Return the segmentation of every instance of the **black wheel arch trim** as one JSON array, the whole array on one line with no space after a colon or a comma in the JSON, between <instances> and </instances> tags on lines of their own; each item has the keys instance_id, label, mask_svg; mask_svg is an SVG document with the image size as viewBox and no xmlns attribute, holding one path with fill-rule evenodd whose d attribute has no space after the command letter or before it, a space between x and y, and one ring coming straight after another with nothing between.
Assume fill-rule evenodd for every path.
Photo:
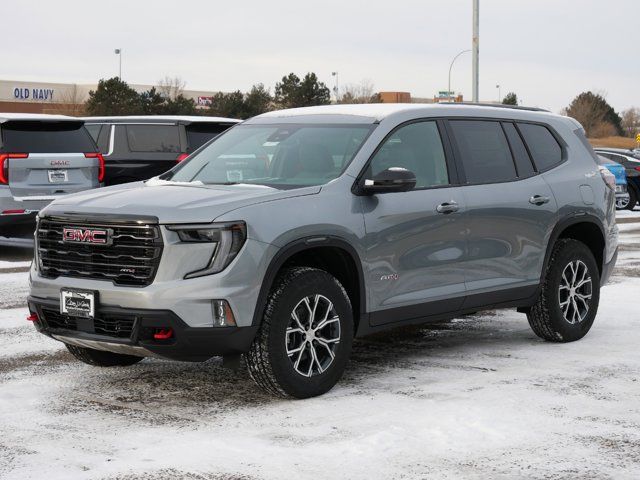
<instances>
[{"instance_id":1,"label":"black wheel arch trim","mask_svg":"<svg viewBox=\"0 0 640 480\"><path fill-rule=\"evenodd\" d=\"M363 268L361 259L355 248L346 240L340 237L328 235L315 235L298 239L291 242L280 248L271 260L267 268L260 290L253 315L252 326L260 325L263 312L267 302L268 295L276 279L278 273L284 264L294 255L298 253L320 247L333 247L342 249L352 258L357 270L360 317L363 318L366 311L366 293Z\"/></svg>"},{"instance_id":2,"label":"black wheel arch trim","mask_svg":"<svg viewBox=\"0 0 640 480\"><path fill-rule=\"evenodd\" d=\"M582 223L590 223L598 227L601 233L606 249L606 236L604 227L600 219L593 215L583 212L585 213L578 213L570 214L557 221L553 229L547 245L543 266L541 273L540 281L541 285L547 270L551 254L554 246L561 234L570 226ZM602 264L598 266L603 269L606 262L604 251L602 253Z\"/></svg>"}]
</instances>

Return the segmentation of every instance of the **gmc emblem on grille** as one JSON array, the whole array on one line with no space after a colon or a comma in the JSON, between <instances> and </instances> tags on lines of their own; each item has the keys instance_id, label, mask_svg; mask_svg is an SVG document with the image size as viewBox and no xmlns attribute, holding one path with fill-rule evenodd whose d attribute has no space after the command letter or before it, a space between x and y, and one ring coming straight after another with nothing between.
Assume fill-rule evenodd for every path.
<instances>
[{"instance_id":1,"label":"gmc emblem on grille","mask_svg":"<svg viewBox=\"0 0 640 480\"><path fill-rule=\"evenodd\" d=\"M114 232L110 229L91 229L77 228L63 227L63 243L87 243L101 245L111 245L112 242L111 235Z\"/></svg>"}]
</instances>

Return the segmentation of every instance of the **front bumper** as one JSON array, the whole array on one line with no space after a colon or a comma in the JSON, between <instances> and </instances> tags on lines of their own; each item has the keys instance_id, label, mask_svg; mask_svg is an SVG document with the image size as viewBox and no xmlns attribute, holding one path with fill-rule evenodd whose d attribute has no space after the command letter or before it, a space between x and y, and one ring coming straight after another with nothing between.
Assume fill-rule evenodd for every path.
<instances>
[{"instance_id":1,"label":"front bumper","mask_svg":"<svg viewBox=\"0 0 640 480\"><path fill-rule=\"evenodd\" d=\"M95 320L67 317L59 314L59 302L30 296L28 302L31 313L37 313L39 319L34 323L38 331L53 338L68 344L123 354L158 357L182 361L204 361L215 356L236 355L247 352L259 327L190 327L172 311L166 310L129 309L102 305L97 307ZM165 340L155 340L152 333L159 328L163 329L170 328L174 331L172 338Z\"/></svg>"}]
</instances>

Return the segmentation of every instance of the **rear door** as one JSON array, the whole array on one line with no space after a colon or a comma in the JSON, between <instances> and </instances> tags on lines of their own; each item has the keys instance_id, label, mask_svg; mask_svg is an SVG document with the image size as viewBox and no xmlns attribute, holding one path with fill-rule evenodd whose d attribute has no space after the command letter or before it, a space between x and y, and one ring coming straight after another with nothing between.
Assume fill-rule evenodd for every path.
<instances>
[{"instance_id":1,"label":"rear door","mask_svg":"<svg viewBox=\"0 0 640 480\"><path fill-rule=\"evenodd\" d=\"M98 178L100 165L99 160L95 155L97 147L81 121L10 121L2 124L2 152L9 154L7 169L9 187L14 198L31 200L42 199L51 199L57 196L89 189L99 186Z\"/></svg>"},{"instance_id":2,"label":"rear door","mask_svg":"<svg viewBox=\"0 0 640 480\"><path fill-rule=\"evenodd\" d=\"M536 171L519 131L513 123L482 119L464 120L450 119L449 125L453 138L459 168L466 184L462 189L467 209L465 216L465 227L468 233L468 258L465 264L465 279L468 295L463 308L468 308L511 300L521 292L523 298L528 294L531 286L539 283L540 276L548 238L556 221L556 203L550 187ZM519 289L507 293L506 289Z\"/></svg>"}]
</instances>

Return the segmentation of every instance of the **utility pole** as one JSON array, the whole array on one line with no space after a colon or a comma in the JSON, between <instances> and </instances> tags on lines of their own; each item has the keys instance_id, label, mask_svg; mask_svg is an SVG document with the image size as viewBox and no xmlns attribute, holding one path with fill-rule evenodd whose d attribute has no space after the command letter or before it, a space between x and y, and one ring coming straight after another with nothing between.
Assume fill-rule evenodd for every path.
<instances>
[{"instance_id":1,"label":"utility pole","mask_svg":"<svg viewBox=\"0 0 640 480\"><path fill-rule=\"evenodd\" d=\"M473 0L473 28L472 49L473 53L472 68L472 101L476 103L479 101L479 0Z\"/></svg>"}]
</instances>

